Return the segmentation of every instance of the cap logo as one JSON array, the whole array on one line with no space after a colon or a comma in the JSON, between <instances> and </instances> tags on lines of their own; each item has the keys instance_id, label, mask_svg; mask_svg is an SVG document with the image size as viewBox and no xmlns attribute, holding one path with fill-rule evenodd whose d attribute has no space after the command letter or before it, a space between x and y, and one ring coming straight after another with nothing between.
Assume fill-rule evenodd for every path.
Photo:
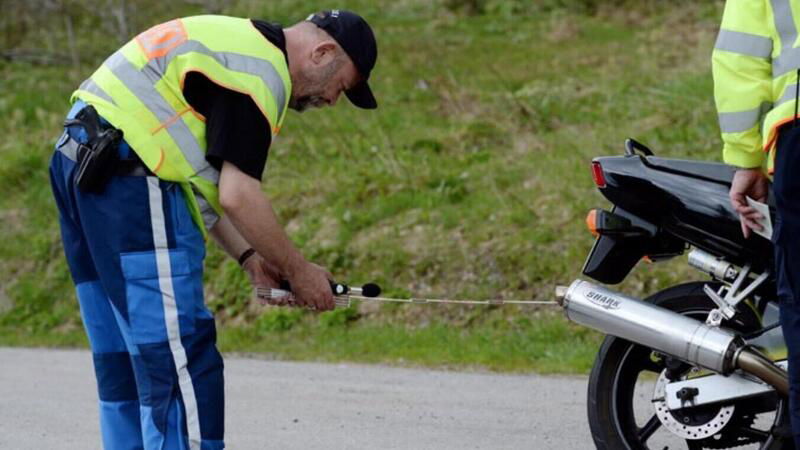
<instances>
[{"instance_id":1,"label":"cap logo","mask_svg":"<svg viewBox=\"0 0 800 450\"><path fill-rule=\"evenodd\" d=\"M338 18L339 16L339 10L331 10L330 15L335 18Z\"/></svg>"}]
</instances>

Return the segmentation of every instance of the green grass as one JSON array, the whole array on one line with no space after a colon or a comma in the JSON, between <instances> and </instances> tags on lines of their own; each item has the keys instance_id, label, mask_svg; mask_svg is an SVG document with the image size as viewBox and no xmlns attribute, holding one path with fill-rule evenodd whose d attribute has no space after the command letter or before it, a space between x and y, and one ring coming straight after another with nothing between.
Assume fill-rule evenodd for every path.
<instances>
[{"instance_id":1,"label":"green grass","mask_svg":"<svg viewBox=\"0 0 800 450\"><path fill-rule=\"evenodd\" d=\"M271 311L263 315L253 325L232 327L223 333L219 343L222 351L263 353L275 358L324 361L348 361L405 365L435 366L453 368L470 368L477 367L500 371L529 371L533 367L541 373L584 373L590 367L598 342L598 336L546 313L537 313L534 319L527 317L496 318L492 323L477 327L460 327L452 324L436 323L421 327L409 327L394 323L379 324L366 320L359 320L354 308L322 314L317 320L306 320L292 311Z\"/></svg>"},{"instance_id":2,"label":"green grass","mask_svg":"<svg viewBox=\"0 0 800 450\"><path fill-rule=\"evenodd\" d=\"M634 136L663 156L718 160L720 144L715 118L709 61L721 5L687 2L675 9L651 2L634 2L625 8L602 7L602 1L552 1L538 9L521 2L478 1L480 14L470 14L456 2L405 0L388 2L342 1L340 7L362 12L371 22L379 39L380 57L372 82L381 106L376 112L359 111L343 101L334 109L287 116L283 131L270 153L264 186L289 233L308 258L329 268L339 280L355 283L377 281L389 295L430 297L548 299L556 286L577 278L592 241L582 223L588 209L608 204L593 187L588 162L597 155L621 154L623 139ZM560 315L531 309L422 306L364 305L347 317L276 310L255 305L245 276L211 244L206 264L206 298L220 322L220 346L227 351L259 351L290 359L339 360L555 372L584 372L590 365L600 337L568 323ZM80 40L84 64L75 68L0 61L0 134L0 176L7 190L0 201L0 345L85 345L76 303L60 244L56 211L48 187L47 162L71 92L116 45L115 39ZM666 264L640 267L618 288L639 296L696 276L681 259ZM315 8L311 1L240 1L233 2L224 12L291 23ZM183 10L156 18L138 18L143 27Z\"/></svg>"}]
</instances>

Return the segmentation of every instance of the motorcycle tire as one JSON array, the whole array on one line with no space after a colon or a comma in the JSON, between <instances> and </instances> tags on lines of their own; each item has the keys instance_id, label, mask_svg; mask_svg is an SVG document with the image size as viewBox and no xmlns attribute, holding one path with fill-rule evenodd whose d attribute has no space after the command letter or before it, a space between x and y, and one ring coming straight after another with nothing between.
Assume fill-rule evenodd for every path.
<instances>
[{"instance_id":1,"label":"motorcycle tire","mask_svg":"<svg viewBox=\"0 0 800 450\"><path fill-rule=\"evenodd\" d=\"M645 436L644 431L648 424L639 429L634 419L633 404L635 378L626 384L624 365L638 354L639 358L652 353L651 349L617 337L607 336L599 350L589 380L587 404L589 422L593 440L598 450L647 449L647 440L652 434ZM703 291L703 285L714 283L692 282L671 287L650 296L645 301L702 321L715 305ZM730 324L723 322L722 326L741 332L757 330L762 326L757 316L750 308L743 307ZM786 450L794 448L790 437L780 437L772 435L765 440L759 450ZM710 441L695 441L685 440L686 448L692 449L715 448L727 448L724 443L727 426L722 431L723 437L716 442ZM779 401L776 407L776 425L788 424L785 402ZM627 405L618 399L629 396L630 400ZM628 413L619 413L626 408L630 409ZM661 424L653 424L656 430ZM620 418L626 414L631 417ZM731 448L738 446L731 444Z\"/></svg>"}]
</instances>

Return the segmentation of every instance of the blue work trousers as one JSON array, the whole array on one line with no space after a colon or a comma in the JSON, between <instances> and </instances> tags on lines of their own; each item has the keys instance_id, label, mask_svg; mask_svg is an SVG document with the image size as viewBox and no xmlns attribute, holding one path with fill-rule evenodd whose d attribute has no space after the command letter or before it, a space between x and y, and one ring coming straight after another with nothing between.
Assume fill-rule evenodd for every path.
<instances>
[{"instance_id":1,"label":"blue work trousers","mask_svg":"<svg viewBox=\"0 0 800 450\"><path fill-rule=\"evenodd\" d=\"M773 241L775 246L776 273L778 294L780 301L780 320L788 351L788 366L790 387L789 408L792 430L796 448L800 449L800 289L800 213L800 127L796 128L785 128L781 131L776 149L773 188L777 211L776 221L773 232Z\"/></svg>"},{"instance_id":2,"label":"blue work trousers","mask_svg":"<svg viewBox=\"0 0 800 450\"><path fill-rule=\"evenodd\" d=\"M202 274L205 251L204 239L189 213L180 185L149 176L114 176L101 194L84 193L76 187L73 180L76 169L76 144L86 140L86 133L79 126L71 126L58 141L50 166L52 189L58 208L64 250L76 289L83 321L92 350L99 397L100 426L104 449L223 449L224 420L223 361L216 347L215 322L203 301ZM122 158L131 157L130 149L123 143L118 150ZM67 116L71 118L85 105L78 101Z\"/></svg>"}]
</instances>

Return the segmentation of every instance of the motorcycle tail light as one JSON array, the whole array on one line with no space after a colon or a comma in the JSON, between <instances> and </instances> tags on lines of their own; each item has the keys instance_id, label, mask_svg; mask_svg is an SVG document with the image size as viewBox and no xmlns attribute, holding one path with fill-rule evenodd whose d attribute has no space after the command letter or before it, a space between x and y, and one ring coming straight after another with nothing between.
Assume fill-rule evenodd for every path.
<instances>
[{"instance_id":1,"label":"motorcycle tail light","mask_svg":"<svg viewBox=\"0 0 800 450\"><path fill-rule=\"evenodd\" d=\"M597 222L598 210L593 208L587 215L586 219L586 223L587 227L591 233L595 236L599 236L599 233L597 229Z\"/></svg>"},{"instance_id":2,"label":"motorcycle tail light","mask_svg":"<svg viewBox=\"0 0 800 450\"><path fill-rule=\"evenodd\" d=\"M606 188L606 179L605 181L603 170L600 162L594 161L592 164L592 174L594 181L598 188Z\"/></svg>"}]
</instances>

